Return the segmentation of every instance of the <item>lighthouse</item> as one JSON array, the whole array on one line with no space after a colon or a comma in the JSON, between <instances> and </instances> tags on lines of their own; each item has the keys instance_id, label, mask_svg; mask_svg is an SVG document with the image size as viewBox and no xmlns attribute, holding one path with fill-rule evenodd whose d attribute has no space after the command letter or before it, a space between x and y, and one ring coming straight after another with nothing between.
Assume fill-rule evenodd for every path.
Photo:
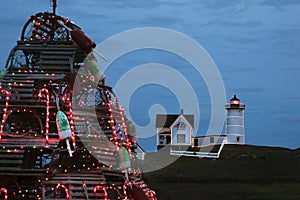
<instances>
[{"instance_id":1,"label":"lighthouse","mask_svg":"<svg viewBox=\"0 0 300 200\"><path fill-rule=\"evenodd\" d=\"M230 101L230 103L224 105L227 111L226 122L226 129L227 143L230 144L245 144L245 135L244 120L244 116L245 104L241 103L239 99L238 99L235 94L234 96Z\"/></svg>"}]
</instances>

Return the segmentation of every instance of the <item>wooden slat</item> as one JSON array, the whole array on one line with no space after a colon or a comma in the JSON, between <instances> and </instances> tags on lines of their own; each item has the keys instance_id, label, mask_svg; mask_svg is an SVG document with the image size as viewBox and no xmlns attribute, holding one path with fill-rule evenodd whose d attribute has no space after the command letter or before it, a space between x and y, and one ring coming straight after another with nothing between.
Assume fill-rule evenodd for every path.
<instances>
[{"instance_id":1,"label":"wooden slat","mask_svg":"<svg viewBox=\"0 0 300 200\"><path fill-rule=\"evenodd\" d=\"M0 164L9 164L7 165L16 164L22 164L22 160L17 160L19 159L14 160L12 159L8 159L4 160L0 159Z\"/></svg>"},{"instance_id":2,"label":"wooden slat","mask_svg":"<svg viewBox=\"0 0 300 200\"><path fill-rule=\"evenodd\" d=\"M19 167L8 167L10 168L6 167L0 167L0 173L1 171L10 172L15 171L19 171L22 169Z\"/></svg>"},{"instance_id":3,"label":"wooden slat","mask_svg":"<svg viewBox=\"0 0 300 200\"><path fill-rule=\"evenodd\" d=\"M32 99L32 93L16 93L18 94L14 93L10 96L18 98L28 98Z\"/></svg>"},{"instance_id":4,"label":"wooden slat","mask_svg":"<svg viewBox=\"0 0 300 200\"><path fill-rule=\"evenodd\" d=\"M17 138L2 138L0 142L0 148L1 150L4 146L6 149L11 148L19 148L20 146L27 147L31 147L35 146L36 148L40 147L44 147L47 145L46 140L46 139L42 137L38 137L26 136L27 137ZM49 138L48 143L49 141L49 145L53 146L57 146L58 142L59 144L59 139L57 138Z\"/></svg>"},{"instance_id":5,"label":"wooden slat","mask_svg":"<svg viewBox=\"0 0 300 200\"><path fill-rule=\"evenodd\" d=\"M81 183L77 185L72 185L71 189L72 187L72 191L79 191L83 190L82 183ZM87 185L86 188L88 191L93 191L94 187L95 186L89 186ZM85 181L85 184L88 184L86 183Z\"/></svg>"},{"instance_id":6,"label":"wooden slat","mask_svg":"<svg viewBox=\"0 0 300 200\"><path fill-rule=\"evenodd\" d=\"M2 82L2 84L0 85L8 87L13 87L17 88L18 87L23 87L21 88L26 87L32 87L35 85L32 83L22 82L16 83L18 82Z\"/></svg>"},{"instance_id":7,"label":"wooden slat","mask_svg":"<svg viewBox=\"0 0 300 200\"><path fill-rule=\"evenodd\" d=\"M1 158L12 159L18 159L23 158L23 155L14 155L4 154L0 153L0 158L3 159Z\"/></svg>"},{"instance_id":8,"label":"wooden slat","mask_svg":"<svg viewBox=\"0 0 300 200\"><path fill-rule=\"evenodd\" d=\"M82 177L82 178L79 182L75 180L76 181L72 180L55 180L57 179L52 180L48 180L45 184L45 185L49 185L50 183L50 185L59 183L64 184L72 184L70 185L78 184L82 184L82 181L85 181L86 184L92 184L96 185L99 184L103 184L106 182L102 181L94 181L84 180L84 177Z\"/></svg>"},{"instance_id":9,"label":"wooden slat","mask_svg":"<svg viewBox=\"0 0 300 200\"><path fill-rule=\"evenodd\" d=\"M78 200L86 200L86 197L84 192L70 192L70 196L73 197L77 198L75 199ZM89 198L93 198L93 199L95 198L99 200L104 197L104 193L103 192L101 193L100 194L98 190L97 193L92 192L88 193L89 197ZM71 199L73 199L72 197ZM83 198L80 198L81 197Z\"/></svg>"},{"instance_id":10,"label":"wooden slat","mask_svg":"<svg viewBox=\"0 0 300 200\"><path fill-rule=\"evenodd\" d=\"M31 94L33 90L31 89L33 88L26 88L22 87L17 89L18 91L19 92L30 93ZM15 87L12 87L12 91L14 88Z\"/></svg>"},{"instance_id":11,"label":"wooden slat","mask_svg":"<svg viewBox=\"0 0 300 200\"><path fill-rule=\"evenodd\" d=\"M20 150L16 149L16 151L13 149L3 148L5 149L1 149L0 154L1 155L0 158L1 160L2 156L4 157L8 155L9 153L10 157L12 155L21 155L21 157L24 152L24 150ZM1 146L3 146L2 144Z\"/></svg>"},{"instance_id":12,"label":"wooden slat","mask_svg":"<svg viewBox=\"0 0 300 200\"><path fill-rule=\"evenodd\" d=\"M25 99L18 99L20 100L16 100L10 101L9 106L9 108L29 108L27 109L36 108L45 108L46 110L46 105L40 104L37 105L37 101L32 99L28 99L24 100ZM4 108L5 106L5 100L0 100L0 108ZM50 106L50 108L56 107L53 103L53 106Z\"/></svg>"},{"instance_id":13,"label":"wooden slat","mask_svg":"<svg viewBox=\"0 0 300 200\"><path fill-rule=\"evenodd\" d=\"M81 181L82 183L83 179L85 182L85 180L94 181L101 181L99 180L104 181L105 179L105 177L104 176L100 177L97 176L96 178L94 174L92 177L90 177L86 175L84 177L68 176L64 176L58 177L60 176L53 177L53 181L54 179L57 180L63 180L70 179L74 181Z\"/></svg>"},{"instance_id":14,"label":"wooden slat","mask_svg":"<svg viewBox=\"0 0 300 200\"><path fill-rule=\"evenodd\" d=\"M23 80L18 80L11 78L7 79L7 77L2 77L4 78L0 81L3 83L25 83L29 84L32 83L33 85L34 81L25 79L26 80L22 79Z\"/></svg>"},{"instance_id":15,"label":"wooden slat","mask_svg":"<svg viewBox=\"0 0 300 200\"><path fill-rule=\"evenodd\" d=\"M39 57L43 60L45 59L48 60L70 60L68 59L72 57L68 56L59 54L43 54Z\"/></svg>"},{"instance_id":16,"label":"wooden slat","mask_svg":"<svg viewBox=\"0 0 300 200\"><path fill-rule=\"evenodd\" d=\"M44 66L48 66L55 65L53 66L59 65L70 66L70 61L68 60L41 60L40 65L41 63L41 67Z\"/></svg>"},{"instance_id":17,"label":"wooden slat","mask_svg":"<svg viewBox=\"0 0 300 200\"><path fill-rule=\"evenodd\" d=\"M57 65L53 64L47 65L45 64L40 67L41 70L45 70L50 71L57 70L61 71L70 70L70 65Z\"/></svg>"},{"instance_id":18,"label":"wooden slat","mask_svg":"<svg viewBox=\"0 0 300 200\"><path fill-rule=\"evenodd\" d=\"M57 72L55 73L48 74L46 73L41 73L23 74L16 73L14 74L6 74L3 78L3 80L9 79L16 80L34 80L47 79L52 80L63 79L65 75L66 74L57 73Z\"/></svg>"},{"instance_id":19,"label":"wooden slat","mask_svg":"<svg viewBox=\"0 0 300 200\"><path fill-rule=\"evenodd\" d=\"M71 199L81 200L85 200L87 199L84 192L70 192L70 196L72 197ZM89 197L89 198L101 200L104 196L104 195L103 191L102 193L99 193L97 190L97 193L92 192L88 193Z\"/></svg>"},{"instance_id":20,"label":"wooden slat","mask_svg":"<svg viewBox=\"0 0 300 200\"><path fill-rule=\"evenodd\" d=\"M104 175L98 171L85 171L81 173L74 173L76 172L72 173L73 172L67 173L59 173L53 174L53 178L61 177L68 178L74 178L78 177L79 178L84 176L85 177L90 177L95 178L104 177Z\"/></svg>"},{"instance_id":21,"label":"wooden slat","mask_svg":"<svg viewBox=\"0 0 300 200\"><path fill-rule=\"evenodd\" d=\"M70 50L69 51L67 50L53 51L54 50L50 51L42 51L41 54L44 55L61 55L70 56L74 55L74 51Z\"/></svg>"},{"instance_id":22,"label":"wooden slat","mask_svg":"<svg viewBox=\"0 0 300 200\"><path fill-rule=\"evenodd\" d=\"M45 174L48 172L44 169L25 169L15 168L17 169L9 168L2 168L2 170L0 166L0 175L5 176L16 176L16 175L24 177L29 176L40 176Z\"/></svg>"},{"instance_id":23,"label":"wooden slat","mask_svg":"<svg viewBox=\"0 0 300 200\"><path fill-rule=\"evenodd\" d=\"M64 52L75 51L77 48L77 46L73 45L46 45L42 44L40 45L18 45L17 48L19 50L33 50L40 51L42 55L43 54L46 52ZM74 52L73 53L74 55Z\"/></svg>"}]
</instances>

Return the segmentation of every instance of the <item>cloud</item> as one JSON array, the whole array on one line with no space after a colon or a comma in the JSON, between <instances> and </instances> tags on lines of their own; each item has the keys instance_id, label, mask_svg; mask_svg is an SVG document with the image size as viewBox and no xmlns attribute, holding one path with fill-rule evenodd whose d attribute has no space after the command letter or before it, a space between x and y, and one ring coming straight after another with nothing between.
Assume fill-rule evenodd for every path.
<instances>
[{"instance_id":1,"label":"cloud","mask_svg":"<svg viewBox=\"0 0 300 200\"><path fill-rule=\"evenodd\" d=\"M154 16L145 19L141 21L142 24L148 26L154 26L167 27L171 25L171 26L179 23L183 23L183 20L179 18L173 17Z\"/></svg>"},{"instance_id":2,"label":"cloud","mask_svg":"<svg viewBox=\"0 0 300 200\"><path fill-rule=\"evenodd\" d=\"M300 51L300 47L299 43L300 39L300 28L295 27L289 28L281 27L283 28L278 28L275 30L261 31L257 33L262 35L260 38L259 35L255 36L261 43L259 44L264 44L262 47L267 49L273 53L280 55L282 57L284 56L288 58L288 59L293 58L300 58L299 51Z\"/></svg>"},{"instance_id":3,"label":"cloud","mask_svg":"<svg viewBox=\"0 0 300 200\"><path fill-rule=\"evenodd\" d=\"M288 59L290 63L291 70L297 70L298 68L294 66L291 62L296 58L300 58L299 51L300 53L300 28L294 27L293 28L281 26L273 27L275 28L266 29L262 26L259 26L259 23L255 24L255 22L249 24L253 24L253 28L252 29L246 26L242 27L242 23L236 35L234 32L230 31L227 33L222 34L223 41L223 45L228 45L233 48L242 50L253 55L268 57L272 55L280 56L281 59ZM224 24L229 26L227 29L238 27L238 24L230 23Z\"/></svg>"},{"instance_id":4,"label":"cloud","mask_svg":"<svg viewBox=\"0 0 300 200\"><path fill-rule=\"evenodd\" d=\"M225 0L221 0L215 1L217 0L209 1L204 0L200 2L200 6L201 4L204 8L213 9L219 9L233 7L238 4L242 2L242 0L229 0L231 1Z\"/></svg>"},{"instance_id":5,"label":"cloud","mask_svg":"<svg viewBox=\"0 0 300 200\"><path fill-rule=\"evenodd\" d=\"M232 77L232 74L235 73L244 73L249 72L249 73L251 72L262 71L262 69L260 67L256 66L243 67L239 66L229 66L231 65L225 67L221 70L227 74Z\"/></svg>"},{"instance_id":6,"label":"cloud","mask_svg":"<svg viewBox=\"0 0 300 200\"><path fill-rule=\"evenodd\" d=\"M201 23L197 26L201 27L204 27L213 25L217 24L217 20L214 20L212 21Z\"/></svg>"},{"instance_id":7,"label":"cloud","mask_svg":"<svg viewBox=\"0 0 300 200\"><path fill-rule=\"evenodd\" d=\"M269 89L258 87L241 87L237 90L240 91L251 93L256 93L267 92L268 90Z\"/></svg>"},{"instance_id":8,"label":"cloud","mask_svg":"<svg viewBox=\"0 0 300 200\"><path fill-rule=\"evenodd\" d=\"M288 97L288 99L293 100L300 100L300 96L290 96L292 97Z\"/></svg>"},{"instance_id":9,"label":"cloud","mask_svg":"<svg viewBox=\"0 0 300 200\"><path fill-rule=\"evenodd\" d=\"M163 1L161 0L162 4L172 6L186 6L190 5L190 2L189 2L185 0L181 0L183 1L178 0L175 2L174 0L170 0L169 2L169 0Z\"/></svg>"},{"instance_id":10,"label":"cloud","mask_svg":"<svg viewBox=\"0 0 300 200\"><path fill-rule=\"evenodd\" d=\"M219 22L219 25L221 25L229 27L248 28L246 29L253 28L254 28L262 24L260 21L256 20L248 21L244 21L244 22L240 20L236 21L227 21Z\"/></svg>"},{"instance_id":11,"label":"cloud","mask_svg":"<svg viewBox=\"0 0 300 200\"><path fill-rule=\"evenodd\" d=\"M146 1L138 0L117 0L111 1L107 0L109 1L102 1L103 6L108 7L121 8L125 9L126 8L152 8L161 5L161 2L157 0Z\"/></svg>"},{"instance_id":12,"label":"cloud","mask_svg":"<svg viewBox=\"0 0 300 200\"><path fill-rule=\"evenodd\" d=\"M282 67L282 69L280 70L285 71L296 71L294 72L298 71L299 72L300 71L300 67L298 66L291 67L293 66L289 67ZM296 56L298 55L294 55L299 58L300 58L300 55Z\"/></svg>"},{"instance_id":13,"label":"cloud","mask_svg":"<svg viewBox=\"0 0 300 200\"><path fill-rule=\"evenodd\" d=\"M295 5L300 3L300 1L298 0L267 0L263 2L262 5L268 5L274 7L278 9L280 9L286 6Z\"/></svg>"},{"instance_id":14,"label":"cloud","mask_svg":"<svg viewBox=\"0 0 300 200\"><path fill-rule=\"evenodd\" d=\"M277 119L284 121L293 122L300 122L300 115L296 115L284 114L277 114L279 115L275 115L274 118Z\"/></svg>"}]
</instances>

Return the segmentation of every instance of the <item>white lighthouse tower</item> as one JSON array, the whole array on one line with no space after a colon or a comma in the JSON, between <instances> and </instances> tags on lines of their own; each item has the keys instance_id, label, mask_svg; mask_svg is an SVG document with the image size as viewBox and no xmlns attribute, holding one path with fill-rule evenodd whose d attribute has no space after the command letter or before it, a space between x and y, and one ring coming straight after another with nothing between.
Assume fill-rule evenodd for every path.
<instances>
[{"instance_id":1,"label":"white lighthouse tower","mask_svg":"<svg viewBox=\"0 0 300 200\"><path fill-rule=\"evenodd\" d=\"M244 114L245 104L240 103L240 100L234 94L234 96L230 101L230 103L225 105L226 111L227 109L226 126L226 131L227 143L230 144L245 144L245 137L244 118Z\"/></svg>"}]
</instances>

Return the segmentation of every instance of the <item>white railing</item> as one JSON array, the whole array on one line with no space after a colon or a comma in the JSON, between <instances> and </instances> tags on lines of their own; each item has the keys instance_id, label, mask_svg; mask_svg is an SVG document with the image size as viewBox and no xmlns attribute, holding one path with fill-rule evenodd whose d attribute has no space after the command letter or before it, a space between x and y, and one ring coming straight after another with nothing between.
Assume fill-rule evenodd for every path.
<instances>
[{"instance_id":1,"label":"white railing","mask_svg":"<svg viewBox=\"0 0 300 200\"><path fill-rule=\"evenodd\" d=\"M205 152L186 151L174 150L171 148L170 151L170 155L183 156L197 157L202 158L219 158L220 155L223 148L225 144L225 141L223 141L217 153Z\"/></svg>"}]
</instances>

